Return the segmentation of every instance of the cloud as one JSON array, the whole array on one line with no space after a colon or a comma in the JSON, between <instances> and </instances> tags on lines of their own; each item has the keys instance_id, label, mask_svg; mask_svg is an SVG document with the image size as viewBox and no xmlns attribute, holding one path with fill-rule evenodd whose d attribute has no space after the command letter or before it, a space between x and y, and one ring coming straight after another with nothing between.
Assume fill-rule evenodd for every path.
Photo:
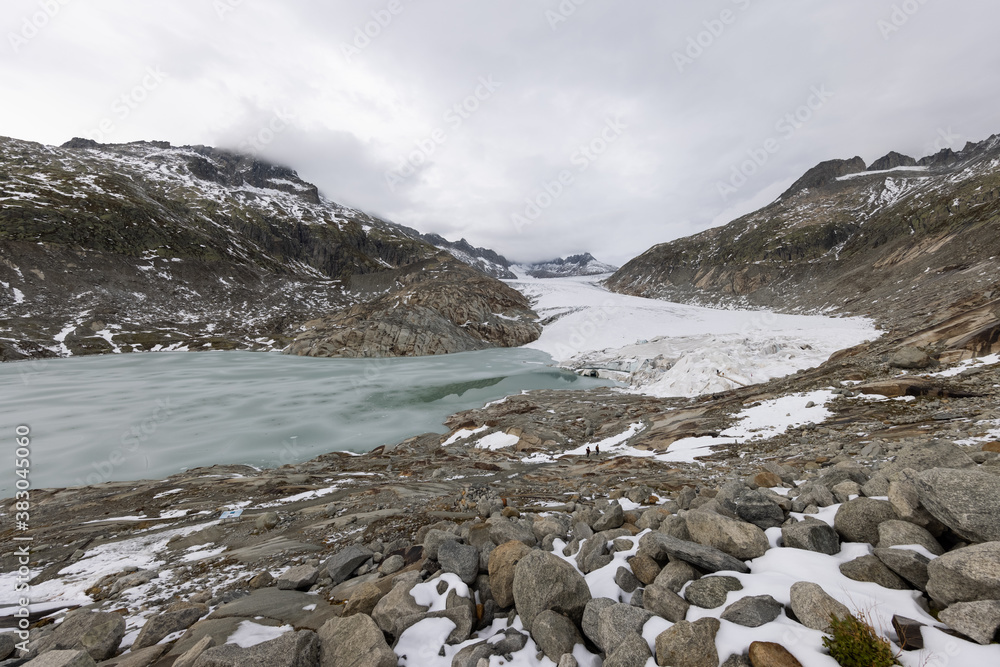
<instances>
[{"instance_id":1,"label":"cloud","mask_svg":"<svg viewBox=\"0 0 1000 667\"><path fill-rule=\"evenodd\" d=\"M0 94L19 103L0 107L0 133L54 144L93 132L108 115L117 121L108 140L165 139L177 144L242 145L268 127L277 112L292 118L260 151L262 155L293 167L330 198L414 227L494 248L516 260L537 260L584 251L618 264L660 242L700 231L761 204L820 160L861 155L868 163L892 149L920 157L948 141L961 145L999 131L994 114L1000 94L1000 50L988 49L1000 7L986 0L857 0L766 3L761 0L725 0L683 5L645 1L613 4L574 0L498 4L403 0L259 3L248 0L183 0L155 6L112 0L95 5L67 0L11 0L4 7ZM120 120L110 106L139 84L150 65L170 75ZM42 6L60 6L18 49L10 45ZM722 188L746 162L762 155L767 154L734 193ZM829 91L818 105L815 90Z\"/></svg>"}]
</instances>

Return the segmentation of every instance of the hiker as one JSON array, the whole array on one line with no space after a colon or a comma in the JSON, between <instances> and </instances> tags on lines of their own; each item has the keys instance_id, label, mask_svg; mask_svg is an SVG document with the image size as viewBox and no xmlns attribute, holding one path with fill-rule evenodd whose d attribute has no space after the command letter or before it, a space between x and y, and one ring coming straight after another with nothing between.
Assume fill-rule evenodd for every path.
<instances>
[{"instance_id":1,"label":"hiker","mask_svg":"<svg viewBox=\"0 0 1000 667\"><path fill-rule=\"evenodd\" d=\"M597 457L599 457L600 453L600 451L599 444L596 444L595 447L595 452Z\"/></svg>"},{"instance_id":2,"label":"hiker","mask_svg":"<svg viewBox=\"0 0 1000 667\"><path fill-rule=\"evenodd\" d=\"M586 446L586 457L589 459L591 452L589 445L587 448Z\"/></svg>"}]
</instances>

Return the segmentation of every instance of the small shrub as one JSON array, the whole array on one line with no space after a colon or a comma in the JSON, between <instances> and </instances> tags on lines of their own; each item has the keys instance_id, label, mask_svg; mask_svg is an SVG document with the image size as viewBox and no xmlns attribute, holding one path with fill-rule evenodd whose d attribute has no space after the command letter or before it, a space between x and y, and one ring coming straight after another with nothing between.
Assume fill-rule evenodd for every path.
<instances>
[{"instance_id":1,"label":"small shrub","mask_svg":"<svg viewBox=\"0 0 1000 667\"><path fill-rule=\"evenodd\" d=\"M835 617L831 618L831 634L823 639L823 645L828 648L832 657L843 667L890 667L900 664L893 654L890 643L884 638L878 635L872 626L862 618L853 615L842 619Z\"/></svg>"}]
</instances>

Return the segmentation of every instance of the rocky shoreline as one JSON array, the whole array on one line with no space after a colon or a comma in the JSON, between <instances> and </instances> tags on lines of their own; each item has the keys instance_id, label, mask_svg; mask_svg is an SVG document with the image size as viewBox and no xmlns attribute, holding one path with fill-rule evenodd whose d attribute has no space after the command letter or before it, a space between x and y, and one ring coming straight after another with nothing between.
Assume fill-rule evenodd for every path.
<instances>
[{"instance_id":1,"label":"rocky shoreline","mask_svg":"<svg viewBox=\"0 0 1000 667\"><path fill-rule=\"evenodd\" d=\"M970 664L992 664L1000 655L993 642L1000 618L1000 528L995 511L1000 499L1000 366L995 359L949 366L890 337L841 353L816 369L748 388L691 399L660 399L609 390L531 392L452 416L449 435L427 434L360 456L334 453L269 471L228 465L193 470L162 480L31 491L32 531L19 535L6 523L5 545L16 535L32 537L31 628L27 646L14 634L1 634L2 665L411 665L671 665L680 666L833 664L821 644L831 614L866 613L907 665L960 655ZM783 398L806 414L806 397L825 390L825 418L724 442L718 438L748 410ZM702 437L719 444L695 450L687 460L669 460L672 449ZM15 572L16 551L4 548L5 572ZM583 445L603 444L600 456L584 456ZM243 510L237 518L222 519L222 511ZM4 630L13 630L17 618L7 615Z\"/></svg>"}]
</instances>

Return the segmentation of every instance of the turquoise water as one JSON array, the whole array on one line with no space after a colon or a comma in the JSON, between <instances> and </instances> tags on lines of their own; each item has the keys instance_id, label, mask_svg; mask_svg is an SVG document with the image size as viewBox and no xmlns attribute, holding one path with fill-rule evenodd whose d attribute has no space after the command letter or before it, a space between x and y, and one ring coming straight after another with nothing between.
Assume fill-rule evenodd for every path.
<instances>
[{"instance_id":1,"label":"turquoise water","mask_svg":"<svg viewBox=\"0 0 1000 667\"><path fill-rule=\"evenodd\" d=\"M529 389L582 389L611 383L582 377L548 366L551 357L541 352L519 349L497 349L431 357L380 359L321 359L252 352L183 352L112 355L0 364L0 448L10 460L0 471L0 499L14 495L14 432L19 424L30 427L30 475L32 488L72 486L106 481L162 478L189 468L222 463L242 463L268 468L306 460L330 451L363 452L425 432L447 432L441 423L448 415Z\"/></svg>"}]
</instances>

